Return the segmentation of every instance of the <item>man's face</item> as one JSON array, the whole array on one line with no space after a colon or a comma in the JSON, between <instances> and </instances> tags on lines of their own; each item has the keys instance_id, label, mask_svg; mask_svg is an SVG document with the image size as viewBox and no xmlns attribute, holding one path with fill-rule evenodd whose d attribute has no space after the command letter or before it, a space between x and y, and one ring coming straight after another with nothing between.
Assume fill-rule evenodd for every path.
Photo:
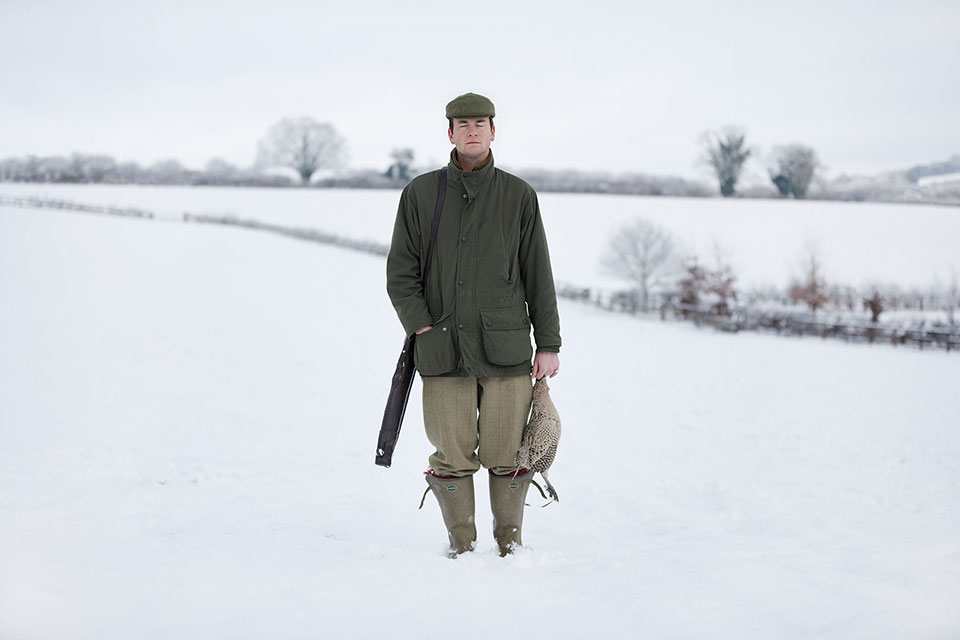
<instances>
[{"instance_id":1,"label":"man's face","mask_svg":"<svg viewBox=\"0 0 960 640\"><path fill-rule=\"evenodd\" d=\"M447 131L451 143L455 145L459 156L477 159L483 158L487 153L495 135L495 128L487 117L479 118L453 118L452 129Z\"/></svg>"}]
</instances>

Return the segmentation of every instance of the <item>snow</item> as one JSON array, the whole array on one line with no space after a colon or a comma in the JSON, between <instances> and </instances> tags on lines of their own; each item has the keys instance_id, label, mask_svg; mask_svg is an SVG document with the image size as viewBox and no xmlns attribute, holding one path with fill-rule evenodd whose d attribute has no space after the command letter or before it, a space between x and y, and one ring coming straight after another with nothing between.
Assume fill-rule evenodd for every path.
<instances>
[{"instance_id":1,"label":"snow","mask_svg":"<svg viewBox=\"0 0 960 640\"><path fill-rule=\"evenodd\" d=\"M828 281L859 287L877 283L924 288L950 281L952 269L960 271L960 211L956 207L896 204L746 199L712 199L540 193L539 199L551 245L555 278L560 282L611 289L624 288L628 284L606 273L599 264L609 238L621 225L638 217L645 217L673 232L685 254L697 254L704 263L712 266L717 246L732 267L741 287L774 286L784 290L792 278L799 276L806 245L818 247ZM253 188L38 184L0 183L0 195L31 195L77 201L90 204L138 207L159 213L166 220L182 220L182 213L233 214L239 217L292 226L313 228L350 237L389 243L400 192L388 190L272 189Z\"/></svg>"},{"instance_id":2,"label":"snow","mask_svg":"<svg viewBox=\"0 0 960 640\"><path fill-rule=\"evenodd\" d=\"M423 433L417 381L392 469L373 465L376 436L402 332L384 291L383 258L241 229L0 207L0 627L1 639L200 638L416 638L449 632L465 638L512 637L795 638L945 639L960 636L960 444L955 399L960 360L953 354L744 333L735 335L614 315L562 300L562 373L550 382L565 429L551 477L563 500L544 509L533 493L525 518L523 551L499 559L490 533L486 482L477 481L478 551L453 561L444 558L445 535L434 499L418 510L429 446ZM396 193L269 191L277 209L341 206L380 239L389 215L369 212L370 204L395 200ZM242 215L268 203L258 190L236 190L235 213ZM140 195L117 204L174 203L185 188ZM567 224L547 226L559 244L573 245ZM571 270L564 250L553 252L558 272ZM585 203L619 201L573 197L568 212ZM923 208L936 221L943 209Z\"/></svg>"}]
</instances>

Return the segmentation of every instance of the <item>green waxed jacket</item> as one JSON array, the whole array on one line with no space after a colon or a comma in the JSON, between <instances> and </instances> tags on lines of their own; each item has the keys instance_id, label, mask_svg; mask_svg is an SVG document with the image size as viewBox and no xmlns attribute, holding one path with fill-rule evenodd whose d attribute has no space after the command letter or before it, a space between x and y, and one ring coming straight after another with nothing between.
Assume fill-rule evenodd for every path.
<instances>
[{"instance_id":1,"label":"green waxed jacket","mask_svg":"<svg viewBox=\"0 0 960 640\"><path fill-rule=\"evenodd\" d=\"M462 171L451 153L446 191L426 293L421 282L439 186L439 169L416 177L402 191L387 263L387 291L407 335L431 324L433 328L415 337L415 362L420 375L491 376L510 376L530 373L532 352L530 340L531 324L538 350L558 352L561 344L556 296L545 233L535 191L521 179L494 167L492 151L487 163L471 172Z\"/></svg>"}]
</instances>

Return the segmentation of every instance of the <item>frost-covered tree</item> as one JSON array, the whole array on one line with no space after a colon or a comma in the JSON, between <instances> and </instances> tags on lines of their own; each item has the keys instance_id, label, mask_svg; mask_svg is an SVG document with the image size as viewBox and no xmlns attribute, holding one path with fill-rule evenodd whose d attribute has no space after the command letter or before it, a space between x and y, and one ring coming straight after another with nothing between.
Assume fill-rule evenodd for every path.
<instances>
[{"instance_id":1,"label":"frost-covered tree","mask_svg":"<svg viewBox=\"0 0 960 640\"><path fill-rule=\"evenodd\" d=\"M69 166L74 181L86 183L99 183L109 180L117 170L117 162L111 157L104 154L90 154L72 153Z\"/></svg>"},{"instance_id":2,"label":"frost-covered tree","mask_svg":"<svg viewBox=\"0 0 960 640\"><path fill-rule=\"evenodd\" d=\"M212 157L207 163L204 169L204 172L212 176L219 177L229 177L236 174L240 171L236 166L222 158L218 157Z\"/></svg>"},{"instance_id":3,"label":"frost-covered tree","mask_svg":"<svg viewBox=\"0 0 960 640\"><path fill-rule=\"evenodd\" d=\"M735 194L736 184L742 172L744 164L753 152L745 144L745 133L739 128L732 126L728 126L719 131L703 133L701 137L701 143L704 149L703 161L711 167L718 181L721 194L726 198Z\"/></svg>"},{"instance_id":4,"label":"frost-covered tree","mask_svg":"<svg viewBox=\"0 0 960 640\"><path fill-rule=\"evenodd\" d=\"M244 173L239 168L220 157L214 157L208 161L203 171L202 180L204 184L230 184L240 182Z\"/></svg>"},{"instance_id":5,"label":"frost-covered tree","mask_svg":"<svg viewBox=\"0 0 960 640\"><path fill-rule=\"evenodd\" d=\"M177 159L172 158L154 162L147 170L151 182L162 184L180 184L189 183L190 179L190 171L185 167Z\"/></svg>"},{"instance_id":6,"label":"frost-covered tree","mask_svg":"<svg viewBox=\"0 0 960 640\"><path fill-rule=\"evenodd\" d=\"M119 162L114 173L117 181L121 183L139 183L147 181L146 171L135 162L131 161Z\"/></svg>"},{"instance_id":7,"label":"frost-covered tree","mask_svg":"<svg viewBox=\"0 0 960 640\"><path fill-rule=\"evenodd\" d=\"M396 148L389 154L393 161L385 173L385 176L393 179L407 181L411 179L412 175L412 167L414 159L414 151L410 148Z\"/></svg>"},{"instance_id":8,"label":"frost-covered tree","mask_svg":"<svg viewBox=\"0 0 960 640\"><path fill-rule=\"evenodd\" d=\"M29 181L44 182L60 182L69 181L71 174L69 161L66 157L60 156L39 157L31 155L26 158L24 169L25 174L29 176Z\"/></svg>"},{"instance_id":9,"label":"frost-covered tree","mask_svg":"<svg viewBox=\"0 0 960 640\"><path fill-rule=\"evenodd\" d=\"M284 167L294 169L299 175L303 184L308 184L313 175L320 169L339 167L343 160L344 140L330 124L319 122L309 117L285 118L270 127L265 136L258 144L257 165L264 167Z\"/></svg>"},{"instance_id":10,"label":"frost-covered tree","mask_svg":"<svg viewBox=\"0 0 960 640\"><path fill-rule=\"evenodd\" d=\"M785 197L791 195L795 198L804 198L819 164L816 154L812 148L797 144L775 147L771 155L771 165L768 169L771 179L781 195Z\"/></svg>"},{"instance_id":11,"label":"frost-covered tree","mask_svg":"<svg viewBox=\"0 0 960 640\"><path fill-rule=\"evenodd\" d=\"M602 259L602 264L606 271L615 276L631 282L639 288L641 300L641 311L649 311L649 295L651 287L661 284L674 265L675 243L671 234L660 226L646 219L640 218L624 225L610 237L607 250Z\"/></svg>"}]
</instances>

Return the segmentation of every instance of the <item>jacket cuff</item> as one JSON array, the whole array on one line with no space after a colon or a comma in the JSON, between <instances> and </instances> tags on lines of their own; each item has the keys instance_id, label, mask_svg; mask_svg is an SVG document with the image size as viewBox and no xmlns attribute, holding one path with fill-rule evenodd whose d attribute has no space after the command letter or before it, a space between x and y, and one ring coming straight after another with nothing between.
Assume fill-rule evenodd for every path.
<instances>
[{"instance_id":1,"label":"jacket cuff","mask_svg":"<svg viewBox=\"0 0 960 640\"><path fill-rule=\"evenodd\" d=\"M558 346L537 346L537 352L546 352L559 353L560 347Z\"/></svg>"}]
</instances>

